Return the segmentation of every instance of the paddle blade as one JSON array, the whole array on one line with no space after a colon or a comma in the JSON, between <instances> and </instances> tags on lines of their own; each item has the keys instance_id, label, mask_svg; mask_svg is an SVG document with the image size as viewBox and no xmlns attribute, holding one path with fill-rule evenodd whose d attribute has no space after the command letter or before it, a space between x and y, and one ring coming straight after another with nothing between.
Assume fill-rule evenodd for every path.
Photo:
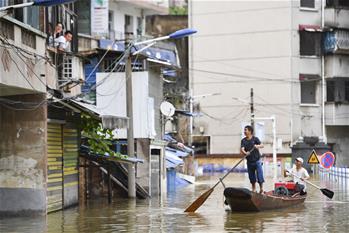
<instances>
[{"instance_id":1,"label":"paddle blade","mask_svg":"<svg viewBox=\"0 0 349 233\"><path fill-rule=\"evenodd\" d=\"M325 188L321 188L323 189L320 189L323 194L329 198L332 199L334 195L334 192Z\"/></svg>"},{"instance_id":2,"label":"paddle blade","mask_svg":"<svg viewBox=\"0 0 349 233\"><path fill-rule=\"evenodd\" d=\"M184 212L195 212L207 199L211 194L212 193L214 189L212 188L210 189L204 193L193 202L190 206L186 208Z\"/></svg>"}]
</instances>

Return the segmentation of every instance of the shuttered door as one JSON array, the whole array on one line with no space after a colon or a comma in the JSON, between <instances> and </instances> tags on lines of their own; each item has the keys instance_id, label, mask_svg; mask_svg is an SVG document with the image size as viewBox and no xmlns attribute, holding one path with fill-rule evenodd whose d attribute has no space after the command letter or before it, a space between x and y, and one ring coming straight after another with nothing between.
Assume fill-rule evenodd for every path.
<instances>
[{"instance_id":1,"label":"shuttered door","mask_svg":"<svg viewBox=\"0 0 349 233\"><path fill-rule=\"evenodd\" d=\"M63 169L62 162L62 158L63 153L62 148L62 126L59 124L48 123L48 128L47 142L48 148L48 179L47 192L48 200L47 211L50 212L62 209L62 203L63 198L62 191L63 174L62 167Z\"/></svg>"},{"instance_id":2,"label":"shuttered door","mask_svg":"<svg viewBox=\"0 0 349 233\"><path fill-rule=\"evenodd\" d=\"M70 206L78 203L78 145L78 137L77 130L67 125L63 128L64 133L63 138L64 139L63 144L63 160L64 172L63 170L64 178L63 176L64 184L64 207Z\"/></svg>"}]
</instances>

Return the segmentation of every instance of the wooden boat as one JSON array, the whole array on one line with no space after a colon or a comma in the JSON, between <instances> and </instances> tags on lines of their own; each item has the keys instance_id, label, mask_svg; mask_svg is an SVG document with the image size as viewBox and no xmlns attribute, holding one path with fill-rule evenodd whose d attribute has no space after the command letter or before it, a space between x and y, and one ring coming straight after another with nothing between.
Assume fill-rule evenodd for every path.
<instances>
[{"instance_id":1,"label":"wooden boat","mask_svg":"<svg viewBox=\"0 0 349 233\"><path fill-rule=\"evenodd\" d=\"M251 192L251 191L245 188L237 188L229 187L224 189L224 194L227 203L230 207L232 211L247 212L260 211L278 209L285 208L301 204L305 201L307 195L299 195L299 193L295 194L291 196L283 195L274 195L272 191L261 194L255 192Z\"/></svg>"}]
</instances>

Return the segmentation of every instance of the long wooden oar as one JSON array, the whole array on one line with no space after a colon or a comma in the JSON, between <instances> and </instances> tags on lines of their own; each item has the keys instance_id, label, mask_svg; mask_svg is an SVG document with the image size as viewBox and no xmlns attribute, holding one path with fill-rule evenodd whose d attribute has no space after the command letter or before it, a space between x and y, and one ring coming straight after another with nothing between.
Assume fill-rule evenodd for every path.
<instances>
[{"instance_id":1,"label":"long wooden oar","mask_svg":"<svg viewBox=\"0 0 349 233\"><path fill-rule=\"evenodd\" d=\"M324 188L322 188L314 184L307 180L303 179L303 181L309 184L318 189L326 196L331 199L333 198L334 194L334 192L328 189ZM287 172L288 172L292 175L300 179L302 178L298 176L291 172L292 171L287 170Z\"/></svg>"},{"instance_id":2,"label":"long wooden oar","mask_svg":"<svg viewBox=\"0 0 349 233\"><path fill-rule=\"evenodd\" d=\"M249 155L246 155L232 168L221 178L220 179L215 185L205 192L194 201L190 206L186 208L184 212L194 212L204 203L214 190L215 187L229 174L248 156ZM249 152L251 152L255 149L253 149Z\"/></svg>"}]
</instances>

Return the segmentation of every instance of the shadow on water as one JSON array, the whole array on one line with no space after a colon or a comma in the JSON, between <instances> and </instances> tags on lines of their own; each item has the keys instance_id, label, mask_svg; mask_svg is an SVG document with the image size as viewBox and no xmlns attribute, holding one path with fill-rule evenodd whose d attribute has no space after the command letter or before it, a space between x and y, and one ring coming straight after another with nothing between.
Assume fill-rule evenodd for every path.
<instances>
[{"instance_id":1,"label":"shadow on water","mask_svg":"<svg viewBox=\"0 0 349 233\"><path fill-rule=\"evenodd\" d=\"M170 193L161 199L155 198L144 200L114 199L112 204L108 204L106 197L90 201L85 205L50 214L46 217L0 219L0 232L47 232L51 233L68 232L139 232L143 233L150 232L318 232L348 232L349 226L349 198L347 189L335 184L320 184L332 189L335 193L334 200L328 200L319 190L308 188L308 198L304 204L287 209L252 213L236 213L225 211L223 203L223 187L219 185L204 204L194 213L183 213L184 209L201 194L217 181L217 176L199 178L197 185L191 185L177 189L175 193ZM244 174L235 174L228 177L225 182L226 186L249 187L248 179ZM267 181L266 190L271 189L272 183Z\"/></svg>"}]
</instances>

